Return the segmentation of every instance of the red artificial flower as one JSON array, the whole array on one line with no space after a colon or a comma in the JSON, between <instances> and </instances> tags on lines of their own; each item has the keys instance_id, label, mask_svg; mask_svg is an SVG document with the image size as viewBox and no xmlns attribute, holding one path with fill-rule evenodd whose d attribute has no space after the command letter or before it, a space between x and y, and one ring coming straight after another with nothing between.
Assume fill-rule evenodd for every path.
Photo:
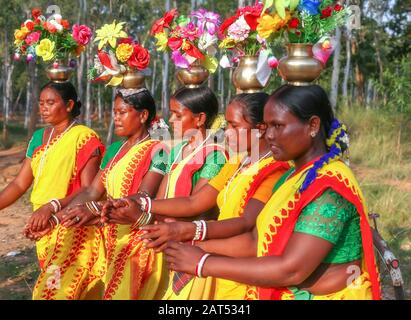
<instances>
[{"instance_id":1,"label":"red artificial flower","mask_svg":"<svg viewBox=\"0 0 411 320\"><path fill-rule=\"evenodd\" d=\"M29 20L30 21L27 21L26 20L25 25L29 31L33 31L34 27L34 22Z\"/></svg>"},{"instance_id":2,"label":"red artificial flower","mask_svg":"<svg viewBox=\"0 0 411 320\"><path fill-rule=\"evenodd\" d=\"M133 52L128 61L128 65L131 67L137 68L139 70L144 70L149 65L150 59L150 55L147 49L143 47L139 44L135 44L134 46L133 44Z\"/></svg>"},{"instance_id":3,"label":"red artificial flower","mask_svg":"<svg viewBox=\"0 0 411 320\"><path fill-rule=\"evenodd\" d=\"M37 25L41 25L42 24L42 20L38 18L34 20L34 24Z\"/></svg>"},{"instance_id":4,"label":"red artificial flower","mask_svg":"<svg viewBox=\"0 0 411 320\"><path fill-rule=\"evenodd\" d=\"M323 19L327 18L331 16L333 11L333 8L329 6L330 7L327 7L321 11L321 19Z\"/></svg>"},{"instance_id":5,"label":"red artificial flower","mask_svg":"<svg viewBox=\"0 0 411 320\"><path fill-rule=\"evenodd\" d=\"M290 27L288 28L295 29L299 26L299 19L297 18L292 18L289 22L288 26Z\"/></svg>"},{"instance_id":6,"label":"red artificial flower","mask_svg":"<svg viewBox=\"0 0 411 320\"><path fill-rule=\"evenodd\" d=\"M222 35L238 18L238 16L236 15L228 18L220 25L219 31Z\"/></svg>"},{"instance_id":7,"label":"red artificial flower","mask_svg":"<svg viewBox=\"0 0 411 320\"><path fill-rule=\"evenodd\" d=\"M337 4L334 6L334 10L337 11L337 12L342 10L343 8L343 6L339 4Z\"/></svg>"},{"instance_id":8,"label":"red artificial flower","mask_svg":"<svg viewBox=\"0 0 411 320\"><path fill-rule=\"evenodd\" d=\"M163 32L164 28L168 28L176 15L178 14L177 9L173 9L165 13L163 17L155 21L151 29L151 34L154 35L158 33Z\"/></svg>"},{"instance_id":9,"label":"red artificial flower","mask_svg":"<svg viewBox=\"0 0 411 320\"><path fill-rule=\"evenodd\" d=\"M133 44L133 39L132 37L129 37L125 38L120 38L117 43L118 45L123 44Z\"/></svg>"},{"instance_id":10,"label":"red artificial flower","mask_svg":"<svg viewBox=\"0 0 411 320\"><path fill-rule=\"evenodd\" d=\"M192 44L190 42L186 42L186 43L183 49L189 55L195 58L202 60L204 59L204 55Z\"/></svg>"},{"instance_id":11,"label":"red artificial flower","mask_svg":"<svg viewBox=\"0 0 411 320\"><path fill-rule=\"evenodd\" d=\"M173 37L172 37L168 39L168 43L167 43L171 50L174 51L179 50L182 45L183 41L181 38Z\"/></svg>"},{"instance_id":12,"label":"red artificial flower","mask_svg":"<svg viewBox=\"0 0 411 320\"><path fill-rule=\"evenodd\" d=\"M25 51L26 53L27 47L26 45L22 45L20 48L21 53L23 53L24 55Z\"/></svg>"},{"instance_id":13,"label":"red artificial flower","mask_svg":"<svg viewBox=\"0 0 411 320\"><path fill-rule=\"evenodd\" d=\"M68 20L63 19L62 21L61 19L61 25L62 25L65 30L66 28L66 30L70 28L70 24L69 24Z\"/></svg>"},{"instance_id":14,"label":"red artificial flower","mask_svg":"<svg viewBox=\"0 0 411 320\"><path fill-rule=\"evenodd\" d=\"M57 32L57 28L52 24L50 22L46 21L43 25L46 30L51 33L55 33Z\"/></svg>"},{"instance_id":15,"label":"red artificial flower","mask_svg":"<svg viewBox=\"0 0 411 320\"><path fill-rule=\"evenodd\" d=\"M34 19L36 19L43 14L42 13L42 12L40 8L33 8L31 12Z\"/></svg>"},{"instance_id":16,"label":"red artificial flower","mask_svg":"<svg viewBox=\"0 0 411 320\"><path fill-rule=\"evenodd\" d=\"M244 15L244 18L251 29L251 31L255 31L257 27L258 23L257 21L260 17L262 12L263 7L260 3L253 6L248 6L241 8L240 7L237 11L237 15L239 16Z\"/></svg>"}]
</instances>

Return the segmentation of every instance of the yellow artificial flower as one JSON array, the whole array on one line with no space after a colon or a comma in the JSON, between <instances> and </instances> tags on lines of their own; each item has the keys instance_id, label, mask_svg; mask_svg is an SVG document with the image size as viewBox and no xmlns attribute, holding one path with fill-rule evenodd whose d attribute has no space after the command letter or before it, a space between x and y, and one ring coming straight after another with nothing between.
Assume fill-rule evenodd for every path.
<instances>
[{"instance_id":1,"label":"yellow artificial flower","mask_svg":"<svg viewBox=\"0 0 411 320\"><path fill-rule=\"evenodd\" d=\"M119 61L121 62L125 62L129 59L133 52L133 46L129 44L125 43L123 43L119 45L116 50L116 55Z\"/></svg>"},{"instance_id":2,"label":"yellow artificial flower","mask_svg":"<svg viewBox=\"0 0 411 320\"><path fill-rule=\"evenodd\" d=\"M155 37L157 41L156 46L158 51L165 51L167 48L168 39L166 33L164 32L159 33L155 34Z\"/></svg>"},{"instance_id":3,"label":"yellow artificial flower","mask_svg":"<svg viewBox=\"0 0 411 320\"><path fill-rule=\"evenodd\" d=\"M236 42L234 39L227 37L221 41L219 45L219 48L222 49L233 48L235 46Z\"/></svg>"},{"instance_id":4,"label":"yellow artificial flower","mask_svg":"<svg viewBox=\"0 0 411 320\"><path fill-rule=\"evenodd\" d=\"M265 14L257 20L258 24L257 27L257 31L259 36L265 39L270 38L271 34L278 31L285 26L290 19L291 17L289 11L286 11L286 15L284 19L282 19L277 13L272 16L268 14Z\"/></svg>"},{"instance_id":5,"label":"yellow artificial flower","mask_svg":"<svg viewBox=\"0 0 411 320\"><path fill-rule=\"evenodd\" d=\"M52 41L48 39L44 39L40 41L36 48L36 55L42 57L43 59L43 61L48 61L54 58L54 54L55 42Z\"/></svg>"},{"instance_id":6,"label":"yellow artificial flower","mask_svg":"<svg viewBox=\"0 0 411 320\"><path fill-rule=\"evenodd\" d=\"M20 29L16 29L14 34L15 40L21 41L25 39L26 37L30 32L27 27L23 27Z\"/></svg>"},{"instance_id":7,"label":"yellow artificial flower","mask_svg":"<svg viewBox=\"0 0 411 320\"><path fill-rule=\"evenodd\" d=\"M107 44L108 43L111 47L115 48L116 44L118 38L125 38L127 37L127 33L122 30L123 26L126 22L120 22L117 25L115 19L112 24L107 24L103 25L103 27L97 30L96 31L96 35L95 42L99 41L98 48L98 50L101 50L103 46Z\"/></svg>"}]
</instances>

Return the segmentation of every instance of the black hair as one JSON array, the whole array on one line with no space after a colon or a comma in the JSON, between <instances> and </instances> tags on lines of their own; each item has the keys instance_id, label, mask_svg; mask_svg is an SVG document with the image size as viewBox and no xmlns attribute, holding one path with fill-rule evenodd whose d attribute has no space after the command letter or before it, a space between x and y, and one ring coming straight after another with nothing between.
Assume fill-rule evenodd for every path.
<instances>
[{"instance_id":1,"label":"black hair","mask_svg":"<svg viewBox=\"0 0 411 320\"><path fill-rule=\"evenodd\" d=\"M321 135L324 142L328 149L328 152L315 162L311 168L307 171L299 191L302 192L306 190L316 178L320 169L328 163L341 159L343 155L344 151L348 149L348 136L346 127L339 120L335 118L329 99L323 88L317 85L301 86L283 85L276 90L270 97L267 105L277 105L286 108L302 122L307 123L311 117L316 116L320 117L321 127Z\"/></svg>"},{"instance_id":2,"label":"black hair","mask_svg":"<svg viewBox=\"0 0 411 320\"><path fill-rule=\"evenodd\" d=\"M212 90L208 87L204 87L192 88L182 87L173 94L171 98L175 99L182 105L190 110L193 114L206 113L206 122L205 124L206 128L210 128L216 117L218 113L218 100L216 96Z\"/></svg>"},{"instance_id":3,"label":"black hair","mask_svg":"<svg viewBox=\"0 0 411 320\"><path fill-rule=\"evenodd\" d=\"M82 105L80 101L78 99L78 95L76 90L74 86L71 82L67 81L65 82L49 82L42 87L41 91L48 88L52 89L57 92L66 104L71 100L74 101L74 105L71 111L71 116L74 118L80 115L80 110Z\"/></svg>"},{"instance_id":4,"label":"black hair","mask_svg":"<svg viewBox=\"0 0 411 320\"><path fill-rule=\"evenodd\" d=\"M230 102L231 103L235 102L240 103L243 107L245 116L250 120L252 125L255 126L263 122L264 108L265 105L268 100L269 96L268 94L261 92L255 93L242 93L235 96L233 98Z\"/></svg>"},{"instance_id":5,"label":"black hair","mask_svg":"<svg viewBox=\"0 0 411 320\"><path fill-rule=\"evenodd\" d=\"M334 114L328 97L323 88L317 85L300 86L284 85L276 90L270 97L268 103L272 104L273 103L286 108L303 123L307 123L312 116L318 116L321 121L321 134L324 139L328 139L328 133L331 127L331 124L334 118Z\"/></svg>"},{"instance_id":6,"label":"black hair","mask_svg":"<svg viewBox=\"0 0 411 320\"><path fill-rule=\"evenodd\" d=\"M156 105L153 97L149 90L143 90L133 94L124 97L120 90L116 92L116 97L120 97L124 102L130 105L135 109L139 111L147 110L149 114L146 123L149 128L152 121L153 121L156 115Z\"/></svg>"}]
</instances>

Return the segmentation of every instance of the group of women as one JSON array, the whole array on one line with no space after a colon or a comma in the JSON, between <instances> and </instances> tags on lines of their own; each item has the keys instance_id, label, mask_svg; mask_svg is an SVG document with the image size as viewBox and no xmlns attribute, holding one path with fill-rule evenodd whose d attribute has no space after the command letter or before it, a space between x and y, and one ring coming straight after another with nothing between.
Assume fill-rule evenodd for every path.
<instances>
[{"instance_id":1,"label":"group of women","mask_svg":"<svg viewBox=\"0 0 411 320\"><path fill-rule=\"evenodd\" d=\"M178 89L170 99L170 123L174 133L182 131L182 140L167 144L151 136L150 126L156 115L156 104L147 88L117 90L113 113L116 135L121 138L106 148L93 130L76 122L81 105L71 82L57 83L50 82L42 88L39 99L40 113L47 126L35 132L29 144L26 157L18 175L0 194L0 210L18 200L32 185L31 200L34 211L24 230L25 236L36 241L40 273L33 291L33 299L367 299L380 299L380 289L366 207L361 191L353 174L341 157L348 146L347 128L335 118L326 93L318 85L300 86L283 85L269 96L264 93L244 93L236 95L225 108L225 143L218 142L215 133L209 130L218 113L218 99L208 87Z\"/></svg>"}]
</instances>

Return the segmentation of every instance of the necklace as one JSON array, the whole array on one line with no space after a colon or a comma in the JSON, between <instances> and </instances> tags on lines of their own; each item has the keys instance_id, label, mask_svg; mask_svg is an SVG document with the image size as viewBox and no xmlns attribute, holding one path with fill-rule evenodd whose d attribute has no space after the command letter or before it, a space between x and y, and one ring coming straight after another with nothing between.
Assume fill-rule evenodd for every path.
<instances>
[{"instance_id":1,"label":"necklace","mask_svg":"<svg viewBox=\"0 0 411 320\"><path fill-rule=\"evenodd\" d=\"M38 184L40 176L41 176L45 163L47 152L49 151L50 143L51 143L53 134L54 134L55 128L53 127L49 136L43 153L40 159L38 171L36 175L33 188ZM77 121L75 120L71 122L71 123L64 131L55 138L55 143L59 141L64 135L67 132L72 128Z\"/></svg>"},{"instance_id":2,"label":"necklace","mask_svg":"<svg viewBox=\"0 0 411 320\"><path fill-rule=\"evenodd\" d=\"M173 167L177 162L184 148L187 144L188 140L184 146L183 144L173 161L170 167L170 171L168 173L167 182L165 192L165 197L167 197L169 190L169 184L171 175L174 170ZM211 134L209 134L198 147L195 148L190 154L186 156L186 158L188 157L199 150L206 142L211 136Z\"/></svg>"},{"instance_id":3,"label":"necklace","mask_svg":"<svg viewBox=\"0 0 411 320\"><path fill-rule=\"evenodd\" d=\"M227 199L228 192L230 184L232 183L235 178L241 171L246 165L251 164L250 161L251 161L249 156L246 156L241 162L241 164L237 170L234 173L225 187L224 200L224 204L226 203ZM258 159L254 164L257 164L268 156L271 152L272 151L269 151L263 156ZM238 185L239 184L237 184L230 193L230 195L235 191Z\"/></svg>"},{"instance_id":4,"label":"necklace","mask_svg":"<svg viewBox=\"0 0 411 320\"><path fill-rule=\"evenodd\" d=\"M114 165L115 161L117 157L120 153L126 144L127 144L128 140L126 140L121 146L116 153L112 159L112 160L106 174L106 191L108 191L108 185L109 187L108 180L109 174L111 171ZM146 136L141 139L140 139L131 146L130 149L135 146L146 140L149 136L150 138L150 134L147 134ZM112 178L111 177L111 182L112 190L111 195L114 195L114 178L115 180L114 174Z\"/></svg>"}]
</instances>

